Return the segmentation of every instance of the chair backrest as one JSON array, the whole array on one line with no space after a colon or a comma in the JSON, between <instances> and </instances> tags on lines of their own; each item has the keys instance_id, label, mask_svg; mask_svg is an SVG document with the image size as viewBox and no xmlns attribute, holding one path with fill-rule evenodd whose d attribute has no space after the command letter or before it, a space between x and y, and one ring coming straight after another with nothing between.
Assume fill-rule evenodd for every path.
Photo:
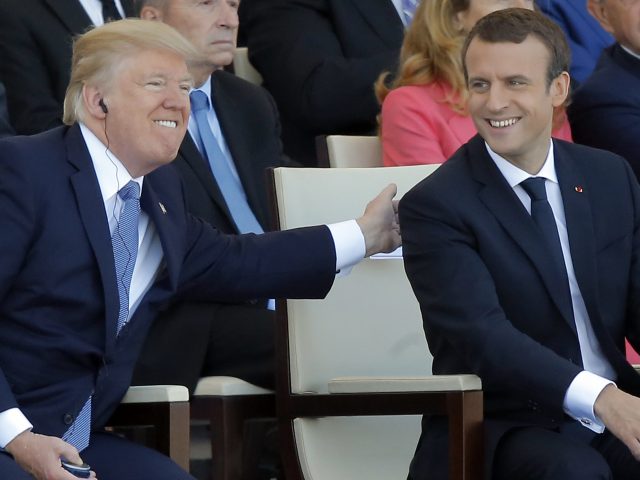
<instances>
[{"instance_id":1,"label":"chair backrest","mask_svg":"<svg viewBox=\"0 0 640 480\"><path fill-rule=\"evenodd\" d=\"M248 51L247 47L237 47L234 54L233 66L235 75L257 85L262 85L263 80L260 74L251 64L249 60Z\"/></svg>"},{"instance_id":2,"label":"chair backrest","mask_svg":"<svg viewBox=\"0 0 640 480\"><path fill-rule=\"evenodd\" d=\"M419 308L405 274L401 257L387 259L366 259L356 266L347 277L337 278L329 295L323 300L288 300L287 305L289 329L289 347L292 393L311 391L326 394L328 380L342 376L427 375L431 373L431 356L426 345ZM278 168L274 170L274 177L280 229L346 220L361 215L367 202L392 181L398 185L398 199L414 185L436 169L437 164L410 167L310 169Z\"/></svg>"},{"instance_id":3,"label":"chair backrest","mask_svg":"<svg viewBox=\"0 0 640 480\"><path fill-rule=\"evenodd\" d=\"M345 376L421 376L430 374L432 358L427 348L418 305L405 275L402 260L398 257L386 259L366 259L353 268L349 275L336 279L332 289L324 300L286 300L290 391L295 394L310 392L327 393L329 379ZM295 449L303 478L317 480L349 480L353 479L384 480L406 478L410 461L420 434L420 415L388 416L309 417L293 419ZM379 168L329 168L307 169L280 168L273 171L275 196L280 227L285 229L314 224L342 221L361 215L366 203L390 182L397 183L399 198L414 185L436 169L437 165ZM285 354L278 352L280 382L283 376Z\"/></svg>"},{"instance_id":4,"label":"chair backrest","mask_svg":"<svg viewBox=\"0 0 640 480\"><path fill-rule=\"evenodd\" d=\"M326 136L326 145L330 167L338 168L353 167L378 167L383 165L382 160L382 150L379 137L375 136L333 135Z\"/></svg>"}]
</instances>

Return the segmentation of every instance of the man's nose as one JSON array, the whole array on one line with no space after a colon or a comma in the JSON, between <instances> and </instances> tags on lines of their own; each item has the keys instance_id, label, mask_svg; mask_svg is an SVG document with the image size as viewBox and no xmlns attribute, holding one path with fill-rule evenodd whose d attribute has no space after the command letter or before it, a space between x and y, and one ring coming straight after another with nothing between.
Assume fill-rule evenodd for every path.
<instances>
[{"instance_id":1,"label":"man's nose","mask_svg":"<svg viewBox=\"0 0 640 480\"><path fill-rule=\"evenodd\" d=\"M508 94L502 86L497 85L493 84L487 93L487 98L486 107L491 111L497 112L507 107L509 103L509 98Z\"/></svg>"}]
</instances>

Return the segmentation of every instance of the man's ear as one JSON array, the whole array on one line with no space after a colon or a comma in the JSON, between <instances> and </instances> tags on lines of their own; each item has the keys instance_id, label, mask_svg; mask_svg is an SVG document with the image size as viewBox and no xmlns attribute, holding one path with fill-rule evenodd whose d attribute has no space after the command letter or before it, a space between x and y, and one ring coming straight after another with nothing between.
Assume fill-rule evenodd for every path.
<instances>
[{"instance_id":1,"label":"man's ear","mask_svg":"<svg viewBox=\"0 0 640 480\"><path fill-rule=\"evenodd\" d=\"M154 6L149 5L145 5L141 10L140 14L140 18L145 19L143 20L163 21L163 14L162 10Z\"/></svg>"},{"instance_id":2,"label":"man's ear","mask_svg":"<svg viewBox=\"0 0 640 480\"><path fill-rule=\"evenodd\" d=\"M82 90L82 99L86 113L90 116L101 120L105 118L107 113L101 104L102 101L104 105L104 95L102 91L93 86L85 84Z\"/></svg>"},{"instance_id":3,"label":"man's ear","mask_svg":"<svg viewBox=\"0 0 640 480\"><path fill-rule=\"evenodd\" d=\"M566 100L569 94L570 84L570 78L569 73L565 71L552 80L550 87L550 93L552 97L552 103L554 107L558 107L562 105Z\"/></svg>"},{"instance_id":4,"label":"man's ear","mask_svg":"<svg viewBox=\"0 0 640 480\"><path fill-rule=\"evenodd\" d=\"M587 0L587 9L592 16L598 21L602 28L608 32L613 35L614 33L613 29L609 21L608 14L607 10L602 1L603 0Z\"/></svg>"}]
</instances>

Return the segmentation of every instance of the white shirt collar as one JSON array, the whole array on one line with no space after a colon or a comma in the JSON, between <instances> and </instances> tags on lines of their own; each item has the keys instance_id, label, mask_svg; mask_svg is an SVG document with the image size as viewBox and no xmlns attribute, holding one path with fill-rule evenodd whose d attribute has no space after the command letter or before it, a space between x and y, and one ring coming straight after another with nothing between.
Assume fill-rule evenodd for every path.
<instances>
[{"instance_id":1,"label":"white shirt collar","mask_svg":"<svg viewBox=\"0 0 640 480\"><path fill-rule=\"evenodd\" d=\"M212 90L211 85L211 76L208 76L206 81L200 86L196 88L193 88L192 91L197 91L195 90L201 91L206 94L208 99L209 99L209 110L212 110L212 106L211 91Z\"/></svg>"},{"instance_id":2,"label":"white shirt collar","mask_svg":"<svg viewBox=\"0 0 640 480\"><path fill-rule=\"evenodd\" d=\"M549 148L545 162L540 170L536 175L532 175L516 166L493 151L485 141L486 148L490 156L504 177L512 188L528 178L535 176L545 178L555 183L558 183L555 166L553 143L550 139Z\"/></svg>"},{"instance_id":3,"label":"white shirt collar","mask_svg":"<svg viewBox=\"0 0 640 480\"><path fill-rule=\"evenodd\" d=\"M128 171L121 162L95 135L85 124L79 123L81 132L92 160L104 202L115 196L119 189L126 185L129 181L133 180L139 184L141 192L144 177L132 178Z\"/></svg>"},{"instance_id":4,"label":"white shirt collar","mask_svg":"<svg viewBox=\"0 0 640 480\"><path fill-rule=\"evenodd\" d=\"M640 55L634 52L625 46L621 44L620 43L621 48L629 54L637 59L640 59Z\"/></svg>"}]
</instances>

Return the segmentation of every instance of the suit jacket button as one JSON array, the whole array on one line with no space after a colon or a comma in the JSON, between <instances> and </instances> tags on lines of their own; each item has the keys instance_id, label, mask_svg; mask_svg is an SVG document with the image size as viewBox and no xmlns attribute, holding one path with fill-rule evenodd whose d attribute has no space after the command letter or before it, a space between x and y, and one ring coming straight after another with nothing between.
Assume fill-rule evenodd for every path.
<instances>
[{"instance_id":1,"label":"suit jacket button","mask_svg":"<svg viewBox=\"0 0 640 480\"><path fill-rule=\"evenodd\" d=\"M66 414L64 414L63 419L64 424L69 426L70 425L74 422L74 416L68 413Z\"/></svg>"}]
</instances>

